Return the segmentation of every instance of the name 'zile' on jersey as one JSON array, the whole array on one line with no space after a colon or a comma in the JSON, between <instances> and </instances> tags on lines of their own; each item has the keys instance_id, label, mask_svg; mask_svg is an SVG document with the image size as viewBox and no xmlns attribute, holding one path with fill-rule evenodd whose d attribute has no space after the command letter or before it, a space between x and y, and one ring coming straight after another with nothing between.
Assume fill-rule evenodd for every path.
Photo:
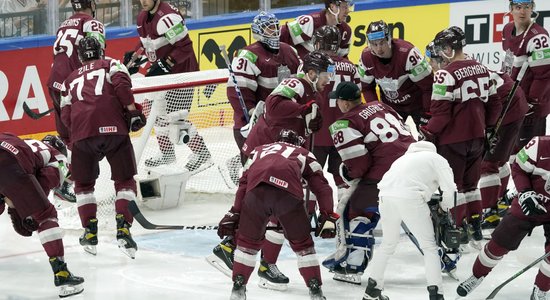
<instances>
[{"instance_id":1,"label":"name 'zile' on jersey","mask_svg":"<svg viewBox=\"0 0 550 300\"><path fill-rule=\"evenodd\" d=\"M474 60L466 59L453 62L435 73L430 111L433 115L427 126L428 130L437 135L439 145L461 142L484 137L486 125L494 125L500 114L502 103L496 94L496 87L490 84L490 74L488 69Z\"/></svg>"}]
</instances>

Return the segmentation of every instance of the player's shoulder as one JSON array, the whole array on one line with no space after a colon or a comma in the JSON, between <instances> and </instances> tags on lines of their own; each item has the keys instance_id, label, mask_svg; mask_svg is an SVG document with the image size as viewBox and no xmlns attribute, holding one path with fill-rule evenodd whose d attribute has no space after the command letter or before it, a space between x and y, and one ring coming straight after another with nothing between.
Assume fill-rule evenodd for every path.
<instances>
[{"instance_id":1,"label":"player's shoulder","mask_svg":"<svg viewBox=\"0 0 550 300\"><path fill-rule=\"evenodd\" d=\"M533 23L533 24L530 29L528 35L530 35L532 37L540 35L544 35L547 36L549 35L547 30L542 26L537 23Z\"/></svg>"}]
</instances>

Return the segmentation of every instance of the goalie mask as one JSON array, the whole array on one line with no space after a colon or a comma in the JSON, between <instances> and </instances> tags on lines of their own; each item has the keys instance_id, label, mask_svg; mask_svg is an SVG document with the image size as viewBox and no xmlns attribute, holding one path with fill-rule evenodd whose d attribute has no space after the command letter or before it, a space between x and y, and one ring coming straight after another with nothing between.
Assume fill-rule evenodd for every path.
<instances>
[{"instance_id":1,"label":"goalie mask","mask_svg":"<svg viewBox=\"0 0 550 300\"><path fill-rule=\"evenodd\" d=\"M282 129L279 134L278 139L279 142L284 142L298 146L302 146L303 145L305 141L303 137L299 136L296 131L289 129Z\"/></svg>"},{"instance_id":2,"label":"goalie mask","mask_svg":"<svg viewBox=\"0 0 550 300\"><path fill-rule=\"evenodd\" d=\"M96 38L92 37L85 37L80 40L79 44L78 49L79 58L83 63L87 61L101 59L103 58L103 51L102 47L100 43Z\"/></svg>"},{"instance_id":3,"label":"goalie mask","mask_svg":"<svg viewBox=\"0 0 550 300\"><path fill-rule=\"evenodd\" d=\"M46 144L52 147L57 150L61 153L66 156L68 155L67 148L65 144L58 136L50 135L46 135L41 141L45 144Z\"/></svg>"},{"instance_id":4,"label":"goalie mask","mask_svg":"<svg viewBox=\"0 0 550 300\"><path fill-rule=\"evenodd\" d=\"M382 39L386 39L388 41L392 40L391 39L391 35L387 23L382 20L372 22L368 25L367 32L367 39L369 42Z\"/></svg>"},{"instance_id":5,"label":"goalie mask","mask_svg":"<svg viewBox=\"0 0 550 300\"><path fill-rule=\"evenodd\" d=\"M340 38L341 40L339 29L335 26L325 25L318 28L314 33L312 38L315 50L319 50L330 51L336 53L339 47L340 43Z\"/></svg>"},{"instance_id":6,"label":"goalie mask","mask_svg":"<svg viewBox=\"0 0 550 300\"><path fill-rule=\"evenodd\" d=\"M254 17L251 27L252 32L255 39L260 42L264 44L269 48L274 50L278 50L280 46L280 34L279 21L275 15L270 13L264 12L259 12L261 13Z\"/></svg>"}]
</instances>

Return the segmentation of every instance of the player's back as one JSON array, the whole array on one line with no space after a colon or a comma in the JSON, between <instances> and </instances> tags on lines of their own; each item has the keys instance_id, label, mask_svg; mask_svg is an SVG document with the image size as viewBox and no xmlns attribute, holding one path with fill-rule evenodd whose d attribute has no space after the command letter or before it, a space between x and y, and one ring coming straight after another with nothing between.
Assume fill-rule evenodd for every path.
<instances>
[{"instance_id":1,"label":"player's back","mask_svg":"<svg viewBox=\"0 0 550 300\"><path fill-rule=\"evenodd\" d=\"M105 31L102 23L94 19L90 15L83 13L76 13L61 24L57 31L56 40L53 46L53 52L54 56L53 63L48 83L48 87L61 92L63 82L72 71L77 69L82 65L78 56L78 48L79 40L91 33L103 44Z\"/></svg>"},{"instance_id":2,"label":"player's back","mask_svg":"<svg viewBox=\"0 0 550 300\"><path fill-rule=\"evenodd\" d=\"M125 120L123 117L125 106L131 104L133 100L131 97L120 99L113 85L121 82L124 84L131 84L129 76L125 68L117 60L107 59L101 59L88 62L77 70L70 74L65 83L67 90L64 94L62 105L62 117L65 123L70 124L71 134L71 140L74 142L91 136L104 135L124 135L128 134L128 128ZM65 106L70 106L70 113L65 110Z\"/></svg>"}]
</instances>

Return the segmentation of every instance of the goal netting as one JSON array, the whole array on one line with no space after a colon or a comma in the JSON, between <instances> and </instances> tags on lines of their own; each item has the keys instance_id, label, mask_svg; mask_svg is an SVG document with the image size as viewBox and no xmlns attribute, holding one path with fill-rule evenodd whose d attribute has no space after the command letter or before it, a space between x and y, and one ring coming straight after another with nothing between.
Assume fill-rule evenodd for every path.
<instances>
[{"instance_id":1,"label":"goal netting","mask_svg":"<svg viewBox=\"0 0 550 300\"><path fill-rule=\"evenodd\" d=\"M235 193L235 186L224 180L220 171L232 158L240 153L233 137L233 110L227 99L226 86L229 72L225 69L221 69L151 77L132 78L132 84L136 102L141 104L147 119L147 124L141 131L131 134L138 167L137 181L146 179L155 174L182 174L187 181L184 186L186 198L216 193L231 194ZM115 192L109 165L105 159L100 164L100 172L95 191L98 207L97 216L101 227L114 222L114 206ZM80 223L75 205L64 205L58 208L60 226L69 229L80 229ZM141 191L146 194L151 191Z\"/></svg>"}]
</instances>

